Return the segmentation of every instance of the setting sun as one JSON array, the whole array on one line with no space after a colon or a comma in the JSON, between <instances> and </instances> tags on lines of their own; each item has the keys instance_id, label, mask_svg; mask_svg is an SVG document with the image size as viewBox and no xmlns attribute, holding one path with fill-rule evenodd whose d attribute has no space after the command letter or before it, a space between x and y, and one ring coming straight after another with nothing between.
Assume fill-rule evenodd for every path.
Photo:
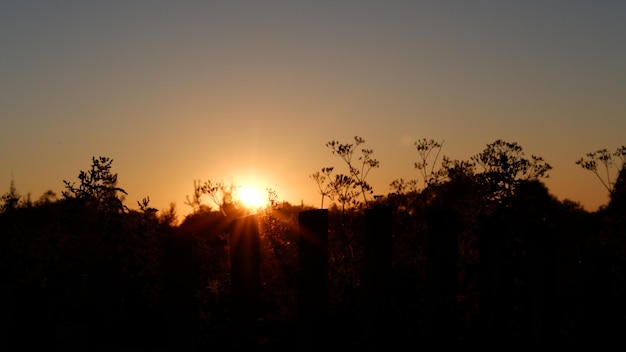
<instances>
[{"instance_id":1,"label":"setting sun","mask_svg":"<svg viewBox=\"0 0 626 352\"><path fill-rule=\"evenodd\" d=\"M250 208L257 208L263 206L266 202L263 192L257 187L248 185L246 186L242 186L239 190L237 195L239 200L245 207Z\"/></svg>"}]
</instances>

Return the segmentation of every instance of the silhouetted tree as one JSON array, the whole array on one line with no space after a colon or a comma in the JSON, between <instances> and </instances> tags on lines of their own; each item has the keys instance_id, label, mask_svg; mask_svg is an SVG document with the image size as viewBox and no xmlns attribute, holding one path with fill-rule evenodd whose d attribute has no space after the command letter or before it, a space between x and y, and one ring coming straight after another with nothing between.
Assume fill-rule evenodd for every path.
<instances>
[{"instance_id":1,"label":"silhouetted tree","mask_svg":"<svg viewBox=\"0 0 626 352\"><path fill-rule=\"evenodd\" d=\"M171 227L173 227L177 226L178 222L178 216L177 212L176 205L173 201L169 204L169 208L166 209L161 211L158 215L159 222L162 224L165 224Z\"/></svg>"},{"instance_id":2,"label":"silhouetted tree","mask_svg":"<svg viewBox=\"0 0 626 352\"><path fill-rule=\"evenodd\" d=\"M210 180L208 180L202 184L201 189L202 193L207 195L213 202L224 216L232 218L236 217L239 213L238 208L239 204L237 204L236 195L239 187L232 182L227 184L222 181L219 181L214 183Z\"/></svg>"},{"instance_id":3,"label":"silhouetted tree","mask_svg":"<svg viewBox=\"0 0 626 352\"><path fill-rule=\"evenodd\" d=\"M332 191L331 196L331 200L337 200L341 205L342 214L346 215L345 214L346 209L348 205L357 205L356 196L359 194L357 190L358 185L354 179L347 175L341 174L337 174L330 184Z\"/></svg>"},{"instance_id":4,"label":"silhouetted tree","mask_svg":"<svg viewBox=\"0 0 626 352\"><path fill-rule=\"evenodd\" d=\"M515 142L508 142L501 140L497 140L489 145L480 153L471 157L471 160L482 167L483 171L478 175L479 181L485 185L489 191L489 198L500 203L507 198L514 194L516 185L522 180L533 180L544 177L548 177L547 172L552 169L552 166L544 161L542 157L532 155L530 159L525 157L522 147Z\"/></svg>"},{"instance_id":5,"label":"silhouetted tree","mask_svg":"<svg viewBox=\"0 0 626 352\"><path fill-rule=\"evenodd\" d=\"M57 195L54 191L50 190L49 190L45 192L44 192L35 203L35 205L43 205L52 203L56 201L57 201Z\"/></svg>"},{"instance_id":6,"label":"silhouetted tree","mask_svg":"<svg viewBox=\"0 0 626 352\"><path fill-rule=\"evenodd\" d=\"M608 206L609 208L614 209L618 211L626 212L626 165L623 165L617 176L616 182L614 183L612 191L610 195L610 200Z\"/></svg>"},{"instance_id":7,"label":"silhouetted tree","mask_svg":"<svg viewBox=\"0 0 626 352\"><path fill-rule=\"evenodd\" d=\"M325 197L329 197L332 201L333 191L333 185L331 177L332 172L334 169L334 167L324 167L321 171L317 171L309 176L317 183L318 189L321 195L321 202L320 209L323 209L324 205L324 201Z\"/></svg>"},{"instance_id":8,"label":"silhouetted tree","mask_svg":"<svg viewBox=\"0 0 626 352\"><path fill-rule=\"evenodd\" d=\"M612 179L612 170L615 166L619 173L626 165L626 146L621 146L612 153L607 150L606 148L598 150L594 152L587 153L585 157L577 160L576 164L581 166L582 168L590 171L595 175L610 194L613 190L615 185ZM602 165L604 176L599 175L602 172L597 169Z\"/></svg>"},{"instance_id":9,"label":"silhouetted tree","mask_svg":"<svg viewBox=\"0 0 626 352\"><path fill-rule=\"evenodd\" d=\"M199 180L194 180L193 193L191 197L187 194L185 204L192 207L192 213L195 214L201 211L203 207L208 207L202 203L201 198L203 193L202 189L202 185Z\"/></svg>"},{"instance_id":10,"label":"silhouetted tree","mask_svg":"<svg viewBox=\"0 0 626 352\"><path fill-rule=\"evenodd\" d=\"M414 143L421 161L415 162L414 167L419 170L423 178L424 188L428 187L430 185L436 184L442 181L443 177L445 177L445 170L441 169L435 169L444 141L438 142L432 139L428 140L424 138ZM436 150L436 153L432 164L429 160L430 154ZM429 164L431 168L428 168Z\"/></svg>"},{"instance_id":11,"label":"silhouetted tree","mask_svg":"<svg viewBox=\"0 0 626 352\"><path fill-rule=\"evenodd\" d=\"M435 170L444 141L438 142L433 139L428 140L424 138L413 143L421 160L414 163L414 167L419 170L422 177L423 184L423 188L420 188L420 183L419 179L414 179L406 180L402 178L396 179L390 183L391 194L397 205L401 205L397 201L404 201L403 207L409 207L416 199L420 192L430 186L444 181L446 176L446 171L443 167L446 160L445 156L439 168ZM433 161L430 160L430 154L436 151Z\"/></svg>"},{"instance_id":12,"label":"silhouetted tree","mask_svg":"<svg viewBox=\"0 0 626 352\"><path fill-rule=\"evenodd\" d=\"M373 194L372 187L365 181L372 168L377 168L381 165L378 160L372 158L373 150L365 148L361 149L361 156L358 157L359 165L353 160L355 149L360 145L365 144L365 139L355 135L353 143L347 143L343 144L334 140L327 142L326 146L331 149L333 155L339 156L348 166L349 172L347 176L336 177L335 182L335 188L340 187L343 192L337 196L344 196L348 195L343 186L347 184L353 184L360 189L360 193L363 197L364 204L368 204L367 194ZM352 178L352 182L347 180Z\"/></svg>"},{"instance_id":13,"label":"silhouetted tree","mask_svg":"<svg viewBox=\"0 0 626 352\"><path fill-rule=\"evenodd\" d=\"M80 184L75 187L75 183L64 180L66 190L62 192L63 196L67 199L75 199L88 206L97 208L108 213L120 213L124 212L125 208L123 204L124 197L127 193L124 189L117 187L117 174L112 172L112 159L102 156L97 158L93 157L90 171L80 171L78 177Z\"/></svg>"},{"instance_id":14,"label":"silhouetted tree","mask_svg":"<svg viewBox=\"0 0 626 352\"><path fill-rule=\"evenodd\" d=\"M0 210L3 212L12 211L18 208L21 196L17 191L14 180L12 178L10 185L9 191L1 196Z\"/></svg>"}]
</instances>

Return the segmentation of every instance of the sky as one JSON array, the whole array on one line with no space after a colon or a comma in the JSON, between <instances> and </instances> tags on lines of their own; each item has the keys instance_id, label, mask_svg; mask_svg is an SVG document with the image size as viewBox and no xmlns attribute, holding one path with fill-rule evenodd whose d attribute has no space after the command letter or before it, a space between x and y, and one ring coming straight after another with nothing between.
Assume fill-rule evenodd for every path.
<instances>
[{"instance_id":1,"label":"sky","mask_svg":"<svg viewBox=\"0 0 626 352\"><path fill-rule=\"evenodd\" d=\"M321 197L310 175L328 165L346 174L341 161L325 146L332 139L346 144L359 135L381 165L367 176L375 194L387 195L392 180L417 178L415 141L425 138L444 142L441 154L457 160L468 160L498 138L521 145L527 157L538 154L553 167L544 181L555 198L576 201L592 212L608 202L608 193L594 175L574 163L585 154L603 148L614 150L626 143L626 1L340 1L55 1L3 0L0 9L0 193L8 192L12 179L18 192L36 199L49 189L61 196L64 179L75 183L79 172L90 168L92 157L109 156L129 207L138 208L136 202L149 197L151 206L164 211L172 202L181 216L192 210L184 201L193 191L194 180L233 183L274 189L280 201L319 207Z\"/></svg>"}]
</instances>

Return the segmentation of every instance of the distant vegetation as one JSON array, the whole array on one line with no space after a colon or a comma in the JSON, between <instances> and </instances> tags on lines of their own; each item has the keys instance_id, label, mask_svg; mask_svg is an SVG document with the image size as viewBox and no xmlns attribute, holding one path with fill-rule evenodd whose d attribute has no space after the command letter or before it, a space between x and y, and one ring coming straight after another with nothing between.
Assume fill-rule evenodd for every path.
<instances>
[{"instance_id":1,"label":"distant vegetation","mask_svg":"<svg viewBox=\"0 0 626 352\"><path fill-rule=\"evenodd\" d=\"M555 340L576 341L598 337L617 339L626 327L626 156L624 145L611 152L603 148L574 162L594 173L610 195L609 203L593 213L584 210L578 202L553 198L542 181L553 167L538 155L526 156L519 144L498 139L468 160L452 160L441 153L445 142L425 139L416 141L416 178L393 180L388 195L376 196L366 177L384 164L373 158L374 150L364 147L365 140L357 136L349 144L331 140L326 145L347 170L326 165L310 176L320 190L320 208L329 204L329 302L332 319L346 323L346 333L358 341L357 325L364 304L363 287L359 274L363 268L363 215L366 209L385 208L393 213L393 275L394 325L403 339L421 339L428 335L428 300L433 272L435 229L453 224L455 231L454 247L456 307L454 339L468 342L475 334L475 328L496 321L495 331L510 343L530 334L528 326L537 313L535 298L549 301L552 314L543 331ZM113 159L94 156L89 169L78 173L77 181L66 181L60 198L50 190L34 201L18 192L13 181L0 200L0 272L6 305L13 307L7 318L17 339L27 344L30 335L53 337L53 326L72 326L88 320L93 333L104 339L123 335L123 329L156 328L167 324L168 280L164 272L168 264L164 249L173 241L184 239L190 242L188 270L181 274L188 278L193 326L201 332L197 338L209 346L219 340L220 325L228 319L229 265L229 223L249 213L234 197L237 185L222 182L194 180L192 192L184 204L194 210L179 223L175 204L162 211L152 208L146 195L133 210L123 204L128 193L117 184L117 174L113 172ZM313 208L281 202L275 191L267 189L268 205L260 214L262 234L263 319L283 321L296 318L297 238L298 213ZM495 297L487 297L484 284L485 277L498 277L499 288L488 291ZM500 317L484 316L490 304L499 304ZM536 286L544 289L540 295L530 291ZM204 195L213 203L204 204ZM545 282L540 287L533 280Z\"/></svg>"}]
</instances>

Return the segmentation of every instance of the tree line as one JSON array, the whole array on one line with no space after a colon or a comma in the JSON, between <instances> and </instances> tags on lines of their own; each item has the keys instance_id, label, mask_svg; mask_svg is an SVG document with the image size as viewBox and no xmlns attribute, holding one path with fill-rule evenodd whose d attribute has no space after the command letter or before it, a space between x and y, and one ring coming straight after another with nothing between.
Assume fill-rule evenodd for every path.
<instances>
[{"instance_id":1,"label":"tree line","mask_svg":"<svg viewBox=\"0 0 626 352\"><path fill-rule=\"evenodd\" d=\"M432 326L438 313L432 311L433 289L444 256L453 280L454 302L449 318L456 323L449 330L455 341L472 341L488 331L511 343L534 335L561 341L597 338L616 339L626 324L626 307L622 300L626 287L625 273L626 147L594 151L575 161L584 170L594 173L609 193L609 203L592 213L573 201L555 199L542 182L552 168L541 156L526 156L518 143L496 140L468 160L453 160L442 154L444 141L421 139L414 143L418 159L414 164L418 178L392 180L389 194L377 197L367 180L370 173L382 165L358 135L346 144L332 139L325 145L344 167L326 166L309 175L319 190L321 209L329 202L329 308L334 322L343 328L347 340L359 341L358 324L365 300L361 274L364 266L363 219L366 209L385 208L393 213L393 324L397 338L415 342L433 338ZM10 313L7 318L21 343L29 343L27 336L36 332L53 339L51 328L88 322L93 339L112 340L140 327L153 332L166 326L173 298L185 300L189 327L198 331L197 341L208 346L222 342L222 331L229 315L229 223L250 213L236 200L237 184L196 180L185 204L194 210L178 224L175 203L162 212L150 206L149 196L142 199L133 210L123 204L128 193L118 185L111 158L93 156L89 170L78 172L77 181L65 181L61 198L50 190L35 201L18 193L13 180L0 202L1 275ZM262 271L262 319L282 321L296 320L298 264L297 243L297 213L312 208L280 202L275 190L267 189L268 205L260 214ZM165 275L171 264L167 249L185 242L186 263L175 277ZM538 333L536 326L537 313L545 321Z\"/></svg>"}]
</instances>

